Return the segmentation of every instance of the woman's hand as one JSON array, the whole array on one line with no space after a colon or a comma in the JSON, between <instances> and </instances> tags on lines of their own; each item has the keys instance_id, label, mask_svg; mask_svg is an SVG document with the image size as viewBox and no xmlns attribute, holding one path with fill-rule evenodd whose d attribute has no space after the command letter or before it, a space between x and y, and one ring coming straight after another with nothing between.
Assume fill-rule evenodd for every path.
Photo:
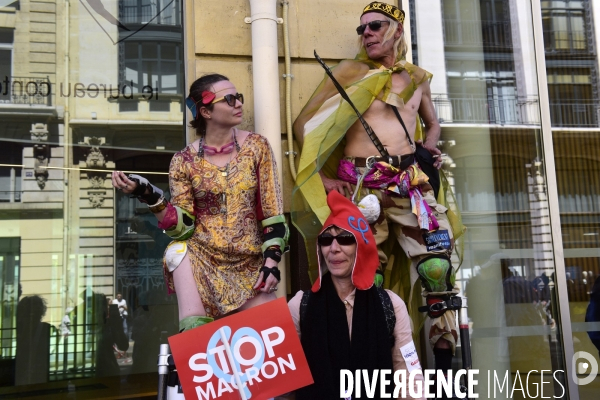
<instances>
[{"instance_id":1,"label":"woman's hand","mask_svg":"<svg viewBox=\"0 0 600 400\"><path fill-rule=\"evenodd\" d=\"M137 182L130 180L123 172L119 171L112 171L112 185L119 190L123 191L123 193L128 194L133 193L137 186Z\"/></svg>"},{"instance_id":2,"label":"woman's hand","mask_svg":"<svg viewBox=\"0 0 600 400\"><path fill-rule=\"evenodd\" d=\"M263 282L264 272L260 272L257 282L253 288L267 294L275 292L277 290L277 286L279 282L273 274L269 274L265 283L263 287L261 288ZM278 263L268 257L265 261L264 266L271 268L273 267L277 267Z\"/></svg>"}]
</instances>

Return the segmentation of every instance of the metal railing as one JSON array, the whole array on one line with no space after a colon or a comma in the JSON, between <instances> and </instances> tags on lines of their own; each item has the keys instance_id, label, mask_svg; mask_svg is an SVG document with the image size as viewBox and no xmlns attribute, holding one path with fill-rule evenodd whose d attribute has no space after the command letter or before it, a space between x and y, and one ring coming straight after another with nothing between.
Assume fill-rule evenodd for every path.
<instances>
[{"instance_id":1,"label":"metal railing","mask_svg":"<svg viewBox=\"0 0 600 400\"><path fill-rule=\"evenodd\" d=\"M123 24L139 24L162 25L181 26L180 9L181 11L181 0L121 0L119 6L121 15L120 19Z\"/></svg>"},{"instance_id":2,"label":"metal railing","mask_svg":"<svg viewBox=\"0 0 600 400\"><path fill-rule=\"evenodd\" d=\"M11 76L5 78L8 84L6 90L0 91L0 104L42 105L47 106L51 106L51 98L52 92L49 77L44 78L36 77L27 77Z\"/></svg>"},{"instance_id":3,"label":"metal railing","mask_svg":"<svg viewBox=\"0 0 600 400\"><path fill-rule=\"evenodd\" d=\"M510 21L468 20L444 19L444 40L446 45L483 45L487 47L511 47L512 45Z\"/></svg>"},{"instance_id":4,"label":"metal railing","mask_svg":"<svg viewBox=\"0 0 600 400\"><path fill-rule=\"evenodd\" d=\"M550 102L550 110L552 126L557 127L598 127L598 115L600 111L600 106L594 102L573 101L569 102Z\"/></svg>"},{"instance_id":5,"label":"metal railing","mask_svg":"<svg viewBox=\"0 0 600 400\"><path fill-rule=\"evenodd\" d=\"M546 51L585 52L588 50L588 44L585 31L566 31L544 30L543 32L545 49Z\"/></svg>"},{"instance_id":6,"label":"metal railing","mask_svg":"<svg viewBox=\"0 0 600 400\"><path fill-rule=\"evenodd\" d=\"M62 380L71 377L93 377L95 374L98 331L96 324L75 324L70 326L71 334L63 338L58 332L50 338L50 349L49 380Z\"/></svg>"},{"instance_id":7,"label":"metal railing","mask_svg":"<svg viewBox=\"0 0 600 400\"><path fill-rule=\"evenodd\" d=\"M47 376L50 381L61 380L72 377L95 377L97 342L100 334L95 324L76 324L70 326L71 334L65 337L61 336L58 330L50 329L50 336L46 338L48 342L48 354L38 355L40 357L48 357L48 367ZM17 355L17 337L16 328L1 328L0 334L2 338L0 350L3 359L14 359ZM36 365L31 365L31 368L36 368Z\"/></svg>"},{"instance_id":8,"label":"metal railing","mask_svg":"<svg viewBox=\"0 0 600 400\"><path fill-rule=\"evenodd\" d=\"M505 96L501 97L461 96L433 94L433 103L440 122L453 123L472 123L487 124L510 125L539 125L539 102L537 97L525 97Z\"/></svg>"}]
</instances>

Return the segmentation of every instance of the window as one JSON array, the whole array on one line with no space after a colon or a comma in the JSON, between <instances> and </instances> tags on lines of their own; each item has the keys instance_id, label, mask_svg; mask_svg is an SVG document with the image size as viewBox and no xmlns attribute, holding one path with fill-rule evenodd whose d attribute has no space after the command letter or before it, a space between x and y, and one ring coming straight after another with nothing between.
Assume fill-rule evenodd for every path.
<instances>
[{"instance_id":1,"label":"window","mask_svg":"<svg viewBox=\"0 0 600 400\"><path fill-rule=\"evenodd\" d=\"M592 72L591 68L548 68L547 72L551 117L553 126L568 127L590 127L597 126L597 105L593 98Z\"/></svg>"},{"instance_id":2,"label":"window","mask_svg":"<svg viewBox=\"0 0 600 400\"><path fill-rule=\"evenodd\" d=\"M9 103L11 95L10 84L12 73L12 59L13 39L14 33L13 29L6 29L0 28L0 103Z\"/></svg>"},{"instance_id":3,"label":"window","mask_svg":"<svg viewBox=\"0 0 600 400\"><path fill-rule=\"evenodd\" d=\"M586 26L584 5L585 1L577 0L566 0L562 1L542 1L542 12L544 36L545 47L546 51L588 51L588 45L586 35L587 28Z\"/></svg>"},{"instance_id":4,"label":"window","mask_svg":"<svg viewBox=\"0 0 600 400\"><path fill-rule=\"evenodd\" d=\"M141 41L127 41L121 45L125 48L121 71L124 82L132 86L134 93L148 93L152 92L155 96L150 97L150 111L169 111L170 103L168 98L161 100L157 98L159 94L182 94L183 81L181 56L182 49L180 43ZM125 106L131 106L123 103L120 111L137 111L137 107L133 109L124 109Z\"/></svg>"},{"instance_id":5,"label":"window","mask_svg":"<svg viewBox=\"0 0 600 400\"><path fill-rule=\"evenodd\" d=\"M180 10L181 4L180 0L121 0L120 7L121 22L127 25L138 24L176 25L177 26L181 25L180 14Z\"/></svg>"},{"instance_id":6,"label":"window","mask_svg":"<svg viewBox=\"0 0 600 400\"><path fill-rule=\"evenodd\" d=\"M20 237L5 237L0 239L0 320L2 324L2 329L0 329L0 357L2 359L15 357L16 320L17 303L20 295L19 269L20 263Z\"/></svg>"}]
</instances>

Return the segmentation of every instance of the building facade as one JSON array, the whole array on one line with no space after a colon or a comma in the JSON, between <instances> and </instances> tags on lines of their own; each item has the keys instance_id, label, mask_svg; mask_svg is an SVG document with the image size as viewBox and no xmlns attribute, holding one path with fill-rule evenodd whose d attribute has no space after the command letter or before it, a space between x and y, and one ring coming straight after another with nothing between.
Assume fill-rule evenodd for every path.
<instances>
[{"instance_id":1,"label":"building facade","mask_svg":"<svg viewBox=\"0 0 600 400\"><path fill-rule=\"evenodd\" d=\"M168 241L145 206L112 189L109 173L115 169L144 175L166 190L170 157L195 137L187 128L183 99L190 82L205 73L218 72L230 77L246 98L243 128L254 130L259 121L253 76L251 22L250 1L164 0L86 0L59 2L55 0L0 0L0 355L0 395L39 395L63 399L64 389L84 398L151 396L156 393L156 355L159 343L178 331L175 296L167 296L162 275L162 253ZM598 48L600 41L600 2L595 0L403 0L394 2L406 11L405 31L410 47L407 59L433 73L432 98L442 129L443 167L468 230L457 245L458 284L468 300L473 367L480 370L478 396L486 399L495 382L507 376L511 390L496 388L495 398L536 398L535 391L558 398L596 399L600 390L598 372L600 337L600 135ZM294 119L324 75L312 55L315 48L330 65L356 54L356 26L365 1L290 0L277 3L280 98L281 135L274 144L280 164L287 213L295 169L289 165L287 104ZM287 295L308 285L302 239L296 235L287 266ZM129 306L126 332L129 345L114 346L114 309L109 302L120 293ZM291 94L286 101L284 38L289 39ZM431 351L425 343L418 349L423 366L433 366ZM592 373L591 383L575 384ZM35 355L25 350L37 342ZM460 345L454 368L460 368Z\"/></svg>"}]
</instances>

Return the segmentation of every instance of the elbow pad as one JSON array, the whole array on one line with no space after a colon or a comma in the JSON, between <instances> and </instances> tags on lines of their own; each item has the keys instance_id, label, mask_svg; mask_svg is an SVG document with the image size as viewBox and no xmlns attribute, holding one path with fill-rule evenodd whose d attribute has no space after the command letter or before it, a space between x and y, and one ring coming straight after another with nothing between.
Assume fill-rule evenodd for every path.
<instances>
[{"instance_id":1,"label":"elbow pad","mask_svg":"<svg viewBox=\"0 0 600 400\"><path fill-rule=\"evenodd\" d=\"M168 236L175 240L181 241L189 239L193 235L195 227L195 217L180 207L174 206L177 213L177 223L175 226L164 231Z\"/></svg>"},{"instance_id":2,"label":"elbow pad","mask_svg":"<svg viewBox=\"0 0 600 400\"><path fill-rule=\"evenodd\" d=\"M289 228L283 215L278 215L266 219L261 222L263 230L263 238L264 242L261 249L264 254L271 246L278 246L281 252L289 251L288 241L289 237Z\"/></svg>"}]
</instances>

